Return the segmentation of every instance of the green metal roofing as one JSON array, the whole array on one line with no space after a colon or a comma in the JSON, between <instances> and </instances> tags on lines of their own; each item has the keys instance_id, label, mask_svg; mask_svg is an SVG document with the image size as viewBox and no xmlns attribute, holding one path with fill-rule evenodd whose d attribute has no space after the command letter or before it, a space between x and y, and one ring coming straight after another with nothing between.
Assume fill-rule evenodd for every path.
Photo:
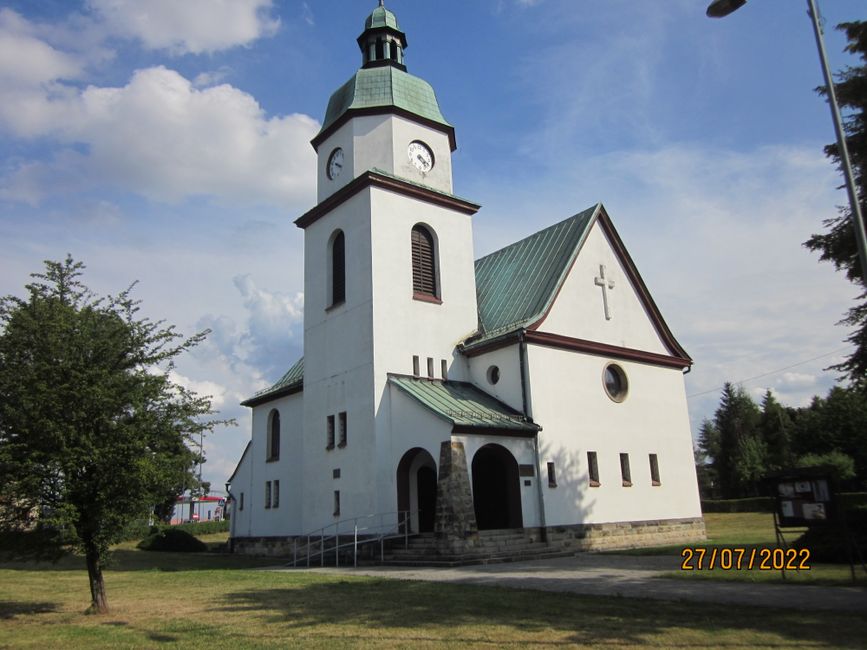
<instances>
[{"instance_id":1,"label":"green metal roofing","mask_svg":"<svg viewBox=\"0 0 867 650\"><path fill-rule=\"evenodd\" d=\"M359 69L354 76L336 91L330 98L321 132L325 131L345 113L350 110L384 107L396 107L451 128L441 113L433 88L425 81L393 66L377 67Z\"/></svg>"},{"instance_id":2,"label":"green metal roofing","mask_svg":"<svg viewBox=\"0 0 867 650\"><path fill-rule=\"evenodd\" d=\"M375 8L365 21L365 30L387 27L392 28L398 31L401 31L395 14L388 10L384 6L380 5L379 7Z\"/></svg>"},{"instance_id":3,"label":"green metal roofing","mask_svg":"<svg viewBox=\"0 0 867 650\"><path fill-rule=\"evenodd\" d=\"M480 330L478 336L467 342L468 347L532 324L543 315L553 300L599 211L598 204L574 216L477 260L475 268Z\"/></svg>"},{"instance_id":4,"label":"green metal roofing","mask_svg":"<svg viewBox=\"0 0 867 650\"><path fill-rule=\"evenodd\" d=\"M444 419L459 427L486 429L502 429L511 430L517 433L534 433L541 428L537 425L528 421L522 414L471 384L466 382L434 380L395 375L389 375L389 382L417 401L440 418Z\"/></svg>"},{"instance_id":5,"label":"green metal roofing","mask_svg":"<svg viewBox=\"0 0 867 650\"><path fill-rule=\"evenodd\" d=\"M267 400L270 397L276 397L283 393L303 386L303 370L304 366L302 357L273 385L256 393L250 398L241 403L244 405L252 406Z\"/></svg>"}]
</instances>

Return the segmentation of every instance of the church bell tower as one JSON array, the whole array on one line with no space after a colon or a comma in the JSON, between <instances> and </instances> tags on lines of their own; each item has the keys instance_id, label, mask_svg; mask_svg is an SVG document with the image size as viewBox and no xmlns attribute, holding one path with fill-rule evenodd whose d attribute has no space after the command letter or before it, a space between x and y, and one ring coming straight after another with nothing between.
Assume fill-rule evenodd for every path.
<instances>
[{"instance_id":1,"label":"church bell tower","mask_svg":"<svg viewBox=\"0 0 867 650\"><path fill-rule=\"evenodd\" d=\"M389 463L380 467L383 445L389 446L392 432L383 414L389 372L435 378L467 378L464 362L455 351L456 344L473 333L478 326L471 219L480 206L453 195L451 156L456 147L454 127L444 119L431 84L407 72L405 52L409 43L394 14L380 3L368 17L357 41L361 52L361 68L330 97L320 133L310 142L317 153L317 205L294 222L305 231L304 414L305 444L323 449L320 466L309 454L304 465L309 485L337 467L367 468L357 481L377 480L384 488L344 491L341 516L394 510L389 483L394 481L394 467ZM320 520L332 492L325 490L305 504L305 519L311 529L331 522ZM337 415L347 422L349 434L345 449L327 449L325 430ZM344 490L351 484L350 475L343 471L341 481Z\"/></svg>"}]
</instances>

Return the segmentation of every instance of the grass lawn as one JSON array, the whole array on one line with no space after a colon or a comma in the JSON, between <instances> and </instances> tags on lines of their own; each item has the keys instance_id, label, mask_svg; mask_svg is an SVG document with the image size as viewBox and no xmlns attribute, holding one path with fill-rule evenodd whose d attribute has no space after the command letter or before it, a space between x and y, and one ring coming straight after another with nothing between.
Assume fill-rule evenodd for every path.
<instances>
[{"instance_id":1,"label":"grass lawn","mask_svg":"<svg viewBox=\"0 0 867 650\"><path fill-rule=\"evenodd\" d=\"M218 555L151 553L121 547L106 579L111 615L84 616L89 599L86 573L81 559L70 558L57 565L0 564L0 648L140 648L144 647L225 648L296 647L332 648L365 646L404 647L630 646L644 644L662 647L862 647L867 635L867 619L856 614L803 612L583 596L460 585L396 581L301 572L274 572L252 569L263 560Z\"/></svg>"},{"instance_id":2,"label":"grass lawn","mask_svg":"<svg viewBox=\"0 0 867 650\"><path fill-rule=\"evenodd\" d=\"M772 513L708 513L704 515L708 542L698 545L706 548L775 547L776 541ZM807 571L787 571L784 579L780 571L740 570L724 570L681 571L668 573L663 576L669 578L781 583L849 586L853 585L849 564L817 564L811 562L811 569ZM675 554L680 558L682 545L627 551L623 553L642 555ZM856 565L856 582L860 585L867 585L867 574ZM799 533L786 533L786 542L792 542L798 537Z\"/></svg>"}]
</instances>

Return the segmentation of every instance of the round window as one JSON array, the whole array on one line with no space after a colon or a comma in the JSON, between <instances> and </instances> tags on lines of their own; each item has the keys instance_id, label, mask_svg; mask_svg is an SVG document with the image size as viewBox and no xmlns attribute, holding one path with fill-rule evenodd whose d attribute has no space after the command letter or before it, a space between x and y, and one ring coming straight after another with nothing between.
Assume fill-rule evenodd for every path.
<instances>
[{"instance_id":1,"label":"round window","mask_svg":"<svg viewBox=\"0 0 867 650\"><path fill-rule=\"evenodd\" d=\"M603 380L606 392L611 399L616 402L622 402L626 397L628 390L628 381L625 372L619 365L614 364L610 364L604 369Z\"/></svg>"},{"instance_id":2,"label":"round window","mask_svg":"<svg viewBox=\"0 0 867 650\"><path fill-rule=\"evenodd\" d=\"M488 368L487 373L487 379L489 383L493 385L498 383L500 376L500 370L497 365L493 365Z\"/></svg>"}]
</instances>

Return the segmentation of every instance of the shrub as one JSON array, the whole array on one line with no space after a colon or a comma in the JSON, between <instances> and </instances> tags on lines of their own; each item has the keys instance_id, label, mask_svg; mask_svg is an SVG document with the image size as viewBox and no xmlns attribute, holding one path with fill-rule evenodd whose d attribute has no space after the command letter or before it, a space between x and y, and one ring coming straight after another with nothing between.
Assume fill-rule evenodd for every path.
<instances>
[{"instance_id":1,"label":"shrub","mask_svg":"<svg viewBox=\"0 0 867 650\"><path fill-rule=\"evenodd\" d=\"M152 551L189 552L203 552L207 550L207 545L186 531L174 527L162 529L150 535L144 539L138 544L138 548L143 550Z\"/></svg>"},{"instance_id":2,"label":"shrub","mask_svg":"<svg viewBox=\"0 0 867 650\"><path fill-rule=\"evenodd\" d=\"M816 562L841 563L849 564L849 553L847 549L847 540L841 526L832 524L827 526L813 527L796 540L791 546L798 548L810 549L811 561ZM867 558L867 507L857 507L844 512L846 523L851 541L858 545L861 550L861 557ZM853 560L857 563L859 558L853 547L851 551Z\"/></svg>"}]
</instances>

